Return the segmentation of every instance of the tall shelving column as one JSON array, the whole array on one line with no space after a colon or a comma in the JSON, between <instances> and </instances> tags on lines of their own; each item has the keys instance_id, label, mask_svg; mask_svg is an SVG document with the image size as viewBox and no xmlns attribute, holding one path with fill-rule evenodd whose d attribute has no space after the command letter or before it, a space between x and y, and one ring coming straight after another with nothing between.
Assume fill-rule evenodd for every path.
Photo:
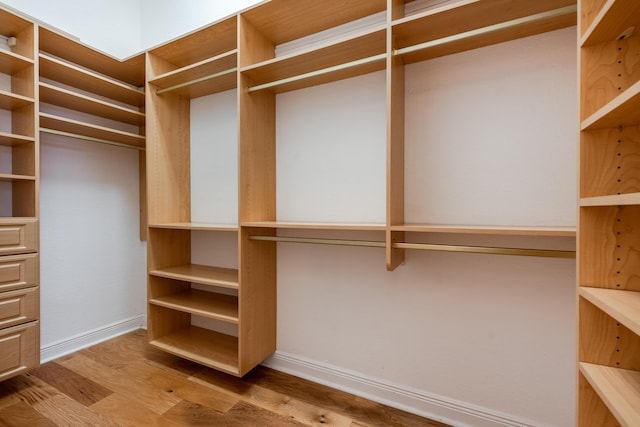
<instances>
[{"instance_id":1,"label":"tall shelving column","mask_svg":"<svg viewBox=\"0 0 640 427\"><path fill-rule=\"evenodd\" d=\"M640 426L640 280L640 254L637 244L640 234L640 191L638 166L640 134L640 69L637 59L640 55L640 4L634 0L580 0L580 26L579 37L581 106L580 113L580 206L578 236L579 363L578 426Z\"/></svg>"},{"instance_id":2,"label":"tall shelving column","mask_svg":"<svg viewBox=\"0 0 640 427\"><path fill-rule=\"evenodd\" d=\"M7 75L8 86L0 87L0 108L10 115L6 128L0 128L0 380L4 380L38 366L40 362L39 327L39 207L39 137L37 131L38 98L36 88L36 78L38 71L36 56L37 36L36 25L0 8L0 34L4 39L4 46L0 47L0 73Z\"/></svg>"}]
</instances>

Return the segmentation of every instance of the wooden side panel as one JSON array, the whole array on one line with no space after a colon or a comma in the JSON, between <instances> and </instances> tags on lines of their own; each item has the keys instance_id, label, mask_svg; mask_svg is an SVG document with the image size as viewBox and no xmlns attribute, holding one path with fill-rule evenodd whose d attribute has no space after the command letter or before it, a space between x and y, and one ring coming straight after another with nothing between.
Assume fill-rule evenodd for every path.
<instances>
[{"instance_id":1,"label":"wooden side panel","mask_svg":"<svg viewBox=\"0 0 640 427\"><path fill-rule=\"evenodd\" d=\"M0 381L4 380L39 366L40 361L38 321L27 324L0 330Z\"/></svg>"},{"instance_id":2,"label":"wooden side panel","mask_svg":"<svg viewBox=\"0 0 640 427\"><path fill-rule=\"evenodd\" d=\"M25 323L38 319L39 311L39 289L36 287L13 291L0 293L0 328L3 328Z\"/></svg>"},{"instance_id":3,"label":"wooden side panel","mask_svg":"<svg viewBox=\"0 0 640 427\"><path fill-rule=\"evenodd\" d=\"M0 292L12 291L33 286L38 283L39 259L36 254L24 254L26 255L6 256L0 257Z\"/></svg>"},{"instance_id":4,"label":"wooden side panel","mask_svg":"<svg viewBox=\"0 0 640 427\"><path fill-rule=\"evenodd\" d=\"M593 388L580 372L579 375L579 383L578 416L577 425L580 427L617 427L620 425Z\"/></svg>"},{"instance_id":5,"label":"wooden side panel","mask_svg":"<svg viewBox=\"0 0 640 427\"><path fill-rule=\"evenodd\" d=\"M580 332L579 337L579 355L580 361L625 369L640 370L640 337L600 310L585 299L580 298L579 309Z\"/></svg>"},{"instance_id":6,"label":"wooden side panel","mask_svg":"<svg viewBox=\"0 0 640 427\"><path fill-rule=\"evenodd\" d=\"M615 289L640 291L640 249L637 244L640 234L640 206L614 206L612 207L593 207L581 209L579 249L581 255L579 271L579 284L585 286L591 286Z\"/></svg>"},{"instance_id":7,"label":"wooden side panel","mask_svg":"<svg viewBox=\"0 0 640 427\"><path fill-rule=\"evenodd\" d=\"M242 67L261 62L275 57L275 46L273 42L258 32L252 24L244 17L240 15L240 24L238 29L239 51L240 53L239 66Z\"/></svg>"},{"instance_id":8,"label":"wooden side panel","mask_svg":"<svg viewBox=\"0 0 640 427\"><path fill-rule=\"evenodd\" d=\"M275 242L253 241L249 239L249 235L275 235L275 229L248 228L242 227L240 239L240 286L238 299L239 307L239 367L240 375L244 375L276 350L276 316L277 312L276 277L277 255Z\"/></svg>"}]
</instances>

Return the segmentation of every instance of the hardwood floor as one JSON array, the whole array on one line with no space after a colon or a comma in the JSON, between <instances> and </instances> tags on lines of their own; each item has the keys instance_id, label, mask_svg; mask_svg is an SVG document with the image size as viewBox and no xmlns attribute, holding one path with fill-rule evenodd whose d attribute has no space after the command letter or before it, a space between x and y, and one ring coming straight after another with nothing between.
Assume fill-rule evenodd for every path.
<instances>
[{"instance_id":1,"label":"hardwood floor","mask_svg":"<svg viewBox=\"0 0 640 427\"><path fill-rule=\"evenodd\" d=\"M140 330L97 345L45 364L40 368L0 383L0 426L22 427L77 426L219 426L230 427L259 426L263 427L324 426L356 427L375 426L430 427L448 427L441 423L432 421L342 392L260 366L240 380L152 348L146 342L145 331Z\"/></svg>"}]
</instances>

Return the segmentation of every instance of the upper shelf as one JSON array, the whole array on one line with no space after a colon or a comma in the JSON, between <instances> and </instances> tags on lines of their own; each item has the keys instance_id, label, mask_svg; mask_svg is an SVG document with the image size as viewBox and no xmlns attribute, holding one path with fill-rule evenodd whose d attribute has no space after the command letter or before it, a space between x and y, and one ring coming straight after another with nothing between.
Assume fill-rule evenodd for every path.
<instances>
[{"instance_id":1,"label":"upper shelf","mask_svg":"<svg viewBox=\"0 0 640 427\"><path fill-rule=\"evenodd\" d=\"M386 228L384 224L365 224L343 223L322 223L300 222L289 222L267 221L261 222L247 222L240 224L244 227L264 228L287 229L298 229L321 230L342 230L365 231L384 231Z\"/></svg>"},{"instance_id":2,"label":"upper shelf","mask_svg":"<svg viewBox=\"0 0 640 427\"><path fill-rule=\"evenodd\" d=\"M89 92L138 107L144 105L145 94L142 90L137 88L103 76L97 73L82 68L46 54L40 52L40 76L67 85Z\"/></svg>"},{"instance_id":3,"label":"upper shelf","mask_svg":"<svg viewBox=\"0 0 640 427\"><path fill-rule=\"evenodd\" d=\"M32 23L4 9L0 8L0 22L2 23L0 28L0 32L3 36L8 37L15 36L25 30L33 27Z\"/></svg>"},{"instance_id":4,"label":"upper shelf","mask_svg":"<svg viewBox=\"0 0 640 427\"><path fill-rule=\"evenodd\" d=\"M23 56L0 48L0 73L9 74L13 74L23 69L34 65L34 61L29 58Z\"/></svg>"},{"instance_id":5,"label":"upper shelf","mask_svg":"<svg viewBox=\"0 0 640 427\"><path fill-rule=\"evenodd\" d=\"M166 92L173 92L192 99L237 88L237 50L233 50L158 76L148 82L158 87L158 94Z\"/></svg>"},{"instance_id":6,"label":"upper shelf","mask_svg":"<svg viewBox=\"0 0 640 427\"><path fill-rule=\"evenodd\" d=\"M63 59L87 69L98 70L103 74L119 81L127 83L135 87L143 87L145 80L145 73L144 54L140 54L123 61L99 51L47 28L39 27L39 42L40 50L55 57Z\"/></svg>"},{"instance_id":7,"label":"upper shelf","mask_svg":"<svg viewBox=\"0 0 640 427\"><path fill-rule=\"evenodd\" d=\"M576 237L576 227L568 226L495 226L473 225L452 225L430 224L406 224L391 227L392 231L416 232L437 233L472 234L499 235L534 236L567 237Z\"/></svg>"},{"instance_id":8,"label":"upper shelf","mask_svg":"<svg viewBox=\"0 0 640 427\"><path fill-rule=\"evenodd\" d=\"M0 90L0 109L8 110L12 111L18 109L34 104L34 99L17 94L12 93Z\"/></svg>"},{"instance_id":9,"label":"upper shelf","mask_svg":"<svg viewBox=\"0 0 640 427\"><path fill-rule=\"evenodd\" d=\"M640 28L640 23L639 19L640 13L640 3L636 0L608 0L604 5L584 32L581 38L581 45L585 46L618 39L629 29L633 27Z\"/></svg>"},{"instance_id":10,"label":"upper shelf","mask_svg":"<svg viewBox=\"0 0 640 427\"><path fill-rule=\"evenodd\" d=\"M580 296L584 297L601 310L634 332L635 334L640 335L640 292L586 287L580 287Z\"/></svg>"},{"instance_id":11,"label":"upper shelf","mask_svg":"<svg viewBox=\"0 0 640 427\"><path fill-rule=\"evenodd\" d=\"M137 126L144 126L145 122L145 115L137 111L114 104L83 95L42 82L39 85L41 102L47 103L74 110Z\"/></svg>"},{"instance_id":12,"label":"upper shelf","mask_svg":"<svg viewBox=\"0 0 640 427\"><path fill-rule=\"evenodd\" d=\"M182 230L205 231L220 231L237 232L238 228L237 225L227 224L199 223L164 223L160 224L149 224L149 228L169 229Z\"/></svg>"},{"instance_id":13,"label":"upper shelf","mask_svg":"<svg viewBox=\"0 0 640 427\"><path fill-rule=\"evenodd\" d=\"M396 20L391 23L396 53L402 55L405 63L410 63L464 51L575 25L577 20L575 0L500 0L494 1L472 0L462 0Z\"/></svg>"},{"instance_id":14,"label":"upper shelf","mask_svg":"<svg viewBox=\"0 0 640 427\"><path fill-rule=\"evenodd\" d=\"M621 194L602 196L598 196L583 198L580 201L580 206L585 207L612 206L635 205L640 205L640 193L629 193L625 194Z\"/></svg>"},{"instance_id":15,"label":"upper shelf","mask_svg":"<svg viewBox=\"0 0 640 427\"><path fill-rule=\"evenodd\" d=\"M35 138L26 136L8 133L4 132L0 132L0 146L9 146L11 147L27 143L33 143L35 140Z\"/></svg>"},{"instance_id":16,"label":"upper shelf","mask_svg":"<svg viewBox=\"0 0 640 427\"><path fill-rule=\"evenodd\" d=\"M260 4L242 13L241 16L247 19L258 32L272 43L278 45L329 29L386 10L386 0L349 1L337 0L298 0L294 1L286 0L272 0L269 2Z\"/></svg>"},{"instance_id":17,"label":"upper shelf","mask_svg":"<svg viewBox=\"0 0 640 427\"><path fill-rule=\"evenodd\" d=\"M582 130L588 130L609 128L622 126L623 127L640 125L640 115L637 113L640 108L640 81L638 81L615 98L582 122L581 127Z\"/></svg>"}]
</instances>

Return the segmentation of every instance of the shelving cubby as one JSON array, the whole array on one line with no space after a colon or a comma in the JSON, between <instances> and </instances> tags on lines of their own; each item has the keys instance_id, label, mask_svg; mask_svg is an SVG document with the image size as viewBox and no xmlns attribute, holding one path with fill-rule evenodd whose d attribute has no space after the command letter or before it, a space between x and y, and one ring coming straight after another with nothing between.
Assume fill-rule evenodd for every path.
<instances>
[{"instance_id":1,"label":"shelving cubby","mask_svg":"<svg viewBox=\"0 0 640 427\"><path fill-rule=\"evenodd\" d=\"M40 365L39 300L39 139L37 127L38 98L36 88L37 63L35 56L37 41L35 24L0 7L0 74L4 74L1 79L0 94L0 134L0 304L3 308L0 326L0 381L18 375Z\"/></svg>"},{"instance_id":2,"label":"shelving cubby","mask_svg":"<svg viewBox=\"0 0 640 427\"><path fill-rule=\"evenodd\" d=\"M640 24L640 5L631 0L609 0L593 1L581 0L580 7L579 49L580 53L580 203L578 264L579 336L579 355L578 426L637 425L640 421L640 284L637 279L640 269L636 242L640 223L640 196L637 140L640 123L636 115L640 107L640 69L635 58L640 54L640 36L636 30Z\"/></svg>"}]
</instances>

